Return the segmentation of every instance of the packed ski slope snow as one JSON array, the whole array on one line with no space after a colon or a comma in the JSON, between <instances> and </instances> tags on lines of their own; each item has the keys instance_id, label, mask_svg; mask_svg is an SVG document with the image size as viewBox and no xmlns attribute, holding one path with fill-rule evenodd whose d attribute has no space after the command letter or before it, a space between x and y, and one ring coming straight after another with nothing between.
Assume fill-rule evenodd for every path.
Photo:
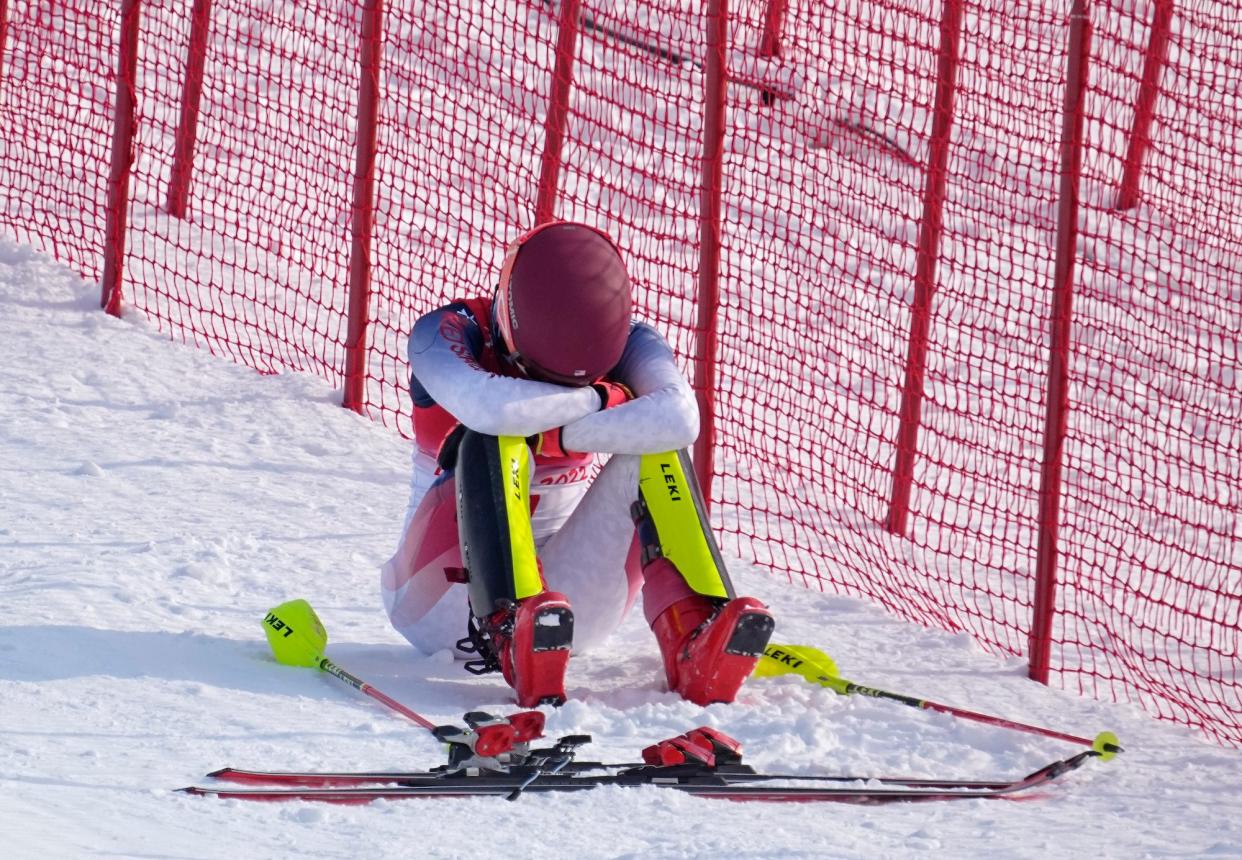
<instances>
[{"instance_id":1,"label":"packed ski slope snow","mask_svg":"<svg viewBox=\"0 0 1242 860\"><path fill-rule=\"evenodd\" d=\"M1086 735L1113 728L1129 750L1111 764L1093 762L1032 800L879 807L735 804L670 795L655 789L604 789L581 795L378 803L364 807L226 803L173 793L223 764L267 768L422 768L438 763L441 749L424 731L319 673L280 666L271 659L259 624L267 607L301 596L316 606L331 635L330 654L346 668L436 721L452 722L469 709L513 710L502 681L466 675L444 655L420 656L389 628L379 599L377 567L393 549L406 499L408 446L393 434L337 407L338 393L306 375L268 377L165 340L136 319L115 320L96 309L97 290L46 258L0 239L0 702L0 852L6 857L415 857L872 858L929 854L958 857L1242 857L1242 758L1131 708L1084 700L1025 681L1022 663L987 657L964 637L902 625L867 605L793 587L757 568L735 567L742 587L772 603L778 619L777 640L822 646L857 681ZM635 612L608 653L590 654L570 664L570 704L549 712L549 734L591 733L604 760L631 760L645 744L708 723L741 738L751 764L793 772L995 778L1018 775L1077 751L1067 744L974 724L881 701L839 697L790 677L751 682L734 706L695 707L662 690L655 646Z\"/></svg>"}]
</instances>

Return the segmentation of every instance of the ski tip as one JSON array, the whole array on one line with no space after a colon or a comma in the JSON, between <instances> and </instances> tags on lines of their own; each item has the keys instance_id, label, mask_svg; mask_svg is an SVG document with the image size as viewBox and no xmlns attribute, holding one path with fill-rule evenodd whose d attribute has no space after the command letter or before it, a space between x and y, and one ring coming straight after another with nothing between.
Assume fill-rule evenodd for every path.
<instances>
[{"instance_id":1,"label":"ski tip","mask_svg":"<svg viewBox=\"0 0 1242 860\"><path fill-rule=\"evenodd\" d=\"M224 767L208 773L205 775L209 778L221 778L233 773L233 768L229 767Z\"/></svg>"},{"instance_id":2,"label":"ski tip","mask_svg":"<svg viewBox=\"0 0 1242 860\"><path fill-rule=\"evenodd\" d=\"M1101 761L1108 761L1115 757L1118 753L1124 752L1124 748L1120 744L1119 740L1113 732L1109 731L1104 731L1097 735L1092 744L1092 748L1098 755Z\"/></svg>"},{"instance_id":3,"label":"ski tip","mask_svg":"<svg viewBox=\"0 0 1242 860\"><path fill-rule=\"evenodd\" d=\"M188 794L194 796L208 796L212 794L210 790L195 786L188 786L174 790L178 793Z\"/></svg>"}]
</instances>

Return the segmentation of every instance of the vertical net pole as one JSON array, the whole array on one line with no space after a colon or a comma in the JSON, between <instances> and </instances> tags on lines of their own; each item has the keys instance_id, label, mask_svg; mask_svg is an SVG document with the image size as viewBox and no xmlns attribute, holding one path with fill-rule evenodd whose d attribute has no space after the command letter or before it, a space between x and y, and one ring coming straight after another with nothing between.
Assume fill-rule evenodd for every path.
<instances>
[{"instance_id":1,"label":"vertical net pole","mask_svg":"<svg viewBox=\"0 0 1242 860\"><path fill-rule=\"evenodd\" d=\"M578 31L581 18L581 0L561 0L555 63L544 130L545 136L537 196L535 221L536 225L552 220L555 216L564 136L568 113L568 102L573 80L573 69Z\"/></svg>"},{"instance_id":2,"label":"vertical net pole","mask_svg":"<svg viewBox=\"0 0 1242 860\"><path fill-rule=\"evenodd\" d=\"M905 534L921 416L928 335L942 229L948 158L952 128L962 20L963 0L945 0L942 10L938 58L936 100L929 151L915 275L915 292L909 334L905 375L889 509L885 527L894 534Z\"/></svg>"},{"instance_id":3,"label":"vertical net pole","mask_svg":"<svg viewBox=\"0 0 1242 860\"><path fill-rule=\"evenodd\" d=\"M140 0L121 0L121 21L118 53L111 160L108 185L104 256L101 283L101 305L110 315L121 316L122 286L129 199L129 182L134 156L134 141L136 122L136 77L140 23Z\"/></svg>"},{"instance_id":4,"label":"vertical net pole","mask_svg":"<svg viewBox=\"0 0 1242 860\"><path fill-rule=\"evenodd\" d=\"M345 348L345 380L343 406L361 414L364 408L367 372L367 350L371 285L371 247L374 217L374 187L380 90L379 81L382 51L383 0L366 0L362 15L359 63L359 83L357 113L356 156L353 189L347 337Z\"/></svg>"},{"instance_id":5,"label":"vertical net pole","mask_svg":"<svg viewBox=\"0 0 1242 860\"><path fill-rule=\"evenodd\" d=\"M184 217L192 173L206 52L211 22L211 0L194 0L191 12L191 27L186 59L179 121L175 137L173 162L171 167L166 206L167 212L178 218Z\"/></svg>"},{"instance_id":6,"label":"vertical net pole","mask_svg":"<svg viewBox=\"0 0 1242 860\"><path fill-rule=\"evenodd\" d=\"M1172 0L1157 0L1153 15L1150 34L1127 149L1120 186L1115 205L1116 210L1131 209L1138 201L1144 160L1150 145L1150 130L1160 89L1160 78L1167 59L1168 44L1174 7Z\"/></svg>"},{"instance_id":7,"label":"vertical net pole","mask_svg":"<svg viewBox=\"0 0 1242 860\"><path fill-rule=\"evenodd\" d=\"M728 40L728 0L710 0L707 4L704 121L700 203L700 264L698 282L695 370L693 384L700 413L701 430L694 446L694 462L705 505L710 509L715 435L715 391L721 238L720 233L724 134L727 108L726 55Z\"/></svg>"},{"instance_id":8,"label":"vertical net pole","mask_svg":"<svg viewBox=\"0 0 1242 860\"><path fill-rule=\"evenodd\" d=\"M1082 133L1091 35L1087 0L1074 0L1070 18L1069 41L1060 151L1061 170L1059 195L1056 256L1051 314L1051 328L1043 458L1040 495L1039 526L1034 603L1029 644L1029 677L1047 685L1049 678L1051 645L1057 593L1057 546L1060 517L1061 482L1064 443L1068 416L1068 372L1075 260L1077 246L1079 191L1082 157Z\"/></svg>"},{"instance_id":9,"label":"vertical net pole","mask_svg":"<svg viewBox=\"0 0 1242 860\"><path fill-rule=\"evenodd\" d=\"M764 26L758 52L758 56L762 58L775 58L781 56L781 46L788 0L768 0L764 17ZM761 104L769 106L775 102L777 95L773 90L763 89L760 93Z\"/></svg>"},{"instance_id":10,"label":"vertical net pole","mask_svg":"<svg viewBox=\"0 0 1242 860\"><path fill-rule=\"evenodd\" d=\"M7 12L8 0L0 0L0 84L3 84L3 78L4 56L6 47L8 30L7 17Z\"/></svg>"}]
</instances>

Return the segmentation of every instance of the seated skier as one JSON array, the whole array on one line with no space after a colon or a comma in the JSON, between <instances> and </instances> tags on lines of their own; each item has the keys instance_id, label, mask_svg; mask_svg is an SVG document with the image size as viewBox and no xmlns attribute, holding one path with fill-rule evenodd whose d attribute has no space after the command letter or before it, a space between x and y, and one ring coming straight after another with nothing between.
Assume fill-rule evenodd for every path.
<instances>
[{"instance_id":1,"label":"seated skier","mask_svg":"<svg viewBox=\"0 0 1242 860\"><path fill-rule=\"evenodd\" d=\"M424 653L454 646L474 673L500 670L523 707L565 701L564 676L571 650L597 646L618 626L641 590L644 612L659 645L669 688L695 703L732 702L774 630L772 616L758 599L736 596L713 537L687 452L698 433L697 403L664 338L649 325L632 321L630 281L618 248L606 234L579 223L551 222L529 231L508 248L494 297L457 300L418 319L408 341L415 431L414 472L404 534L397 553L383 568L382 585L386 609L395 628ZM610 455L602 469L594 464L595 454Z\"/></svg>"}]
</instances>

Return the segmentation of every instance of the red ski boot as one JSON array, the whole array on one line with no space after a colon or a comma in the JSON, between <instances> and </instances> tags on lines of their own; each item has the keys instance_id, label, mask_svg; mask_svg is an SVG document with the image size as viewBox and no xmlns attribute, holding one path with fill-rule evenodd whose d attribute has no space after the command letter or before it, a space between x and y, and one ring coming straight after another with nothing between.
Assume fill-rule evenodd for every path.
<instances>
[{"instance_id":1,"label":"red ski boot","mask_svg":"<svg viewBox=\"0 0 1242 860\"><path fill-rule=\"evenodd\" d=\"M650 624L662 651L669 688L696 704L705 705L715 702L732 702L742 684L753 670L774 629L774 620L765 606L755 598L741 597L723 602L694 594L670 605Z\"/></svg>"},{"instance_id":2,"label":"red ski boot","mask_svg":"<svg viewBox=\"0 0 1242 860\"><path fill-rule=\"evenodd\" d=\"M516 607L498 611L491 616L483 626L505 679L515 690L518 705L527 709L542 704L560 705L565 701L564 676L571 651L573 628L573 613L567 600L562 593L547 591L517 602Z\"/></svg>"}]
</instances>

